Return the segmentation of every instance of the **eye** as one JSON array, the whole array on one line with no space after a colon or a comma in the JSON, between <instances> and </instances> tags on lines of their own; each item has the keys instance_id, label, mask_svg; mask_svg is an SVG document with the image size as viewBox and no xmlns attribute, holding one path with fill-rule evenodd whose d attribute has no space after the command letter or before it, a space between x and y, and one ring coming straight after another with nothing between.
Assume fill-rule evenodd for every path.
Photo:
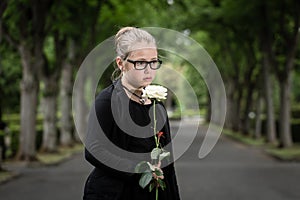
<instances>
[{"instance_id":1,"label":"eye","mask_svg":"<svg viewBox=\"0 0 300 200\"><path fill-rule=\"evenodd\" d=\"M147 62L143 61L136 61L136 66L142 66L146 65Z\"/></svg>"}]
</instances>

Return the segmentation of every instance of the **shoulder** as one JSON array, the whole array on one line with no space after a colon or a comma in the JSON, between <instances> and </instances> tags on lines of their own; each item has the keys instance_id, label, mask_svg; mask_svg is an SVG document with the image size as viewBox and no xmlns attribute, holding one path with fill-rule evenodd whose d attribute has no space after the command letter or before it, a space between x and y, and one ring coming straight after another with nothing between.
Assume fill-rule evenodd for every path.
<instances>
[{"instance_id":1,"label":"shoulder","mask_svg":"<svg viewBox=\"0 0 300 200\"><path fill-rule=\"evenodd\" d=\"M94 103L94 107L96 111L98 119L101 114L106 113L106 114L110 113L111 103L111 99L114 87L112 83L111 85L110 85L104 89L97 95Z\"/></svg>"},{"instance_id":2,"label":"shoulder","mask_svg":"<svg viewBox=\"0 0 300 200\"><path fill-rule=\"evenodd\" d=\"M96 101L109 100L111 99L112 94L114 87L114 85L112 84L102 90L96 97Z\"/></svg>"},{"instance_id":3,"label":"shoulder","mask_svg":"<svg viewBox=\"0 0 300 200\"><path fill-rule=\"evenodd\" d=\"M116 80L118 81L115 81L110 85L102 90L96 97L95 101L97 102L98 101L111 101L113 93L114 93L114 98L115 96L115 95L119 95L122 90L121 91L120 86L121 88L120 83L121 85L120 80Z\"/></svg>"}]
</instances>

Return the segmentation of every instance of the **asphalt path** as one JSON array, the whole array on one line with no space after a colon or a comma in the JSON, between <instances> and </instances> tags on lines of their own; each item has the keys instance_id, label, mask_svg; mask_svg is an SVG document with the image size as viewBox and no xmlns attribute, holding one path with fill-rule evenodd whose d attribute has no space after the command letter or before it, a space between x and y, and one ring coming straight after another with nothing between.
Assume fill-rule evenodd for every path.
<instances>
[{"instance_id":1,"label":"asphalt path","mask_svg":"<svg viewBox=\"0 0 300 200\"><path fill-rule=\"evenodd\" d=\"M269 156L261 149L244 145L223 136L219 140L211 152L203 159L198 158L199 149L203 141L204 134L206 133L206 127L200 127L196 138L188 150L176 163L177 174L181 192L182 199L187 200L278 200L300 200L300 163L286 162L281 162ZM193 124L185 124L185 132L188 134Z\"/></svg>"},{"instance_id":2,"label":"asphalt path","mask_svg":"<svg viewBox=\"0 0 300 200\"><path fill-rule=\"evenodd\" d=\"M300 200L300 163L288 162L280 162L268 156L261 150L257 148L246 146L222 136L209 155L202 159L198 158L199 150L203 140L203 136L207 130L202 126L198 129L198 133L192 144L184 154L175 163L178 182L182 200L189 200L270 200ZM0 200L78 200L82 199L83 187L85 180L92 168L84 159L82 154L77 154L70 159L56 166L46 167L28 167L19 169L21 174L19 177L6 183L0 185ZM181 125L187 137L191 137L191 131L196 124L189 120ZM173 131L176 134L178 123L171 123Z\"/></svg>"},{"instance_id":3,"label":"asphalt path","mask_svg":"<svg viewBox=\"0 0 300 200\"><path fill-rule=\"evenodd\" d=\"M78 200L82 199L83 190L83 186L86 178L88 174L92 167L87 163L83 160L83 154L76 154L70 159L62 163L57 166L37 167L32 167L20 168L20 170L18 166L16 170L21 174L16 178L4 184L0 185L0 200L74 200Z\"/></svg>"}]
</instances>

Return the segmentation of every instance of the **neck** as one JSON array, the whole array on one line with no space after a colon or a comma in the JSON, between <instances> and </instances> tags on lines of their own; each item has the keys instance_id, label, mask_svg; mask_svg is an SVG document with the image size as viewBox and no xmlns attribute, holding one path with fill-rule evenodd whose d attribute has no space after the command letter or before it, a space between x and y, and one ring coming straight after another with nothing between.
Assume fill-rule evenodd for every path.
<instances>
[{"instance_id":1,"label":"neck","mask_svg":"<svg viewBox=\"0 0 300 200\"><path fill-rule=\"evenodd\" d=\"M129 84L122 76L121 81L122 86L123 86L127 88L131 91L140 92L142 92L142 87L138 87L140 88L134 86L130 84Z\"/></svg>"},{"instance_id":2,"label":"neck","mask_svg":"<svg viewBox=\"0 0 300 200\"><path fill-rule=\"evenodd\" d=\"M142 104L149 104L148 99L142 98L142 92L141 88L138 89L134 87L129 84L126 84L121 78L121 83L128 97L133 100Z\"/></svg>"}]
</instances>

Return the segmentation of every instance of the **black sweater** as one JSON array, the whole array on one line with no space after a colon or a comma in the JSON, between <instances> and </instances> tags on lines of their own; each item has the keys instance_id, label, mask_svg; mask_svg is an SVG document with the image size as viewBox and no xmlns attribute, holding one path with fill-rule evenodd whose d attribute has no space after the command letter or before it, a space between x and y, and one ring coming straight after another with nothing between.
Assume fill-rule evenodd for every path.
<instances>
[{"instance_id":1,"label":"black sweater","mask_svg":"<svg viewBox=\"0 0 300 200\"><path fill-rule=\"evenodd\" d=\"M153 103L149 105L142 105L129 99L124 90L120 81L117 81L105 89L96 97L94 108L90 113L89 123L87 136L85 140L85 157L95 168L90 175L86 183L84 194L84 200L95 199L99 199L135 200L139 199L148 200L155 199L155 189L150 193L147 186L144 190L139 185L139 179L142 174L135 174L134 169L139 161L150 161L150 152L155 146L155 141L153 135L153 107ZM173 163L164 161L162 167L164 174L164 180L167 188L163 191L159 188L159 200L175 200L179 199L179 193ZM172 152L170 130L166 112L163 106L160 102L156 103L157 130L164 132L160 140L162 145L168 151Z\"/></svg>"}]
</instances>

